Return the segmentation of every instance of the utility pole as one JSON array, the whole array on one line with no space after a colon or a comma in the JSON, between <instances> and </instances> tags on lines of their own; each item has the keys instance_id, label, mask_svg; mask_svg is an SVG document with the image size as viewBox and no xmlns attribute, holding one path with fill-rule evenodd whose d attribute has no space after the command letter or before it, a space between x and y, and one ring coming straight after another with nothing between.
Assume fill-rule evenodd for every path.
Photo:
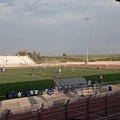
<instances>
[{"instance_id":1,"label":"utility pole","mask_svg":"<svg viewBox=\"0 0 120 120\"><path fill-rule=\"evenodd\" d=\"M86 27L86 59L85 63L88 64L89 60L88 59L88 22L90 19L90 17L86 17L85 19L87 23L85 24L87 24Z\"/></svg>"}]
</instances>

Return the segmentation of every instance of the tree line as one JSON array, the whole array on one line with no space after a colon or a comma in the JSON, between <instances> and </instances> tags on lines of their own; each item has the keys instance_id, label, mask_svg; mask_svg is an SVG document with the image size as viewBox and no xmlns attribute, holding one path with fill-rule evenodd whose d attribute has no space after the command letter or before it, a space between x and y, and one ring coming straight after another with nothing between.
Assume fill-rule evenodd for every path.
<instances>
[{"instance_id":1,"label":"tree line","mask_svg":"<svg viewBox=\"0 0 120 120\"><path fill-rule=\"evenodd\" d=\"M45 56L39 55L41 54L34 51L32 52L23 51L19 51L15 54L18 56L26 56L30 57L33 61L39 64L42 63L52 63L53 61L53 63L57 62L55 63L62 62L85 62L86 58L86 55L69 55L63 54L60 56ZM102 61L120 61L120 54L102 54L98 55L90 55L88 56L89 60L89 62Z\"/></svg>"}]
</instances>

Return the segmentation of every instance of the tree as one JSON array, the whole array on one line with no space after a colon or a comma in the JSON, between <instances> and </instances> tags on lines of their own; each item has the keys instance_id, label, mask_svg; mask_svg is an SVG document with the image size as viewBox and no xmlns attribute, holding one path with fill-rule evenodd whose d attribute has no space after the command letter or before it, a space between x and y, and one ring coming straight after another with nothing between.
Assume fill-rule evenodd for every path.
<instances>
[{"instance_id":1,"label":"tree","mask_svg":"<svg viewBox=\"0 0 120 120\"><path fill-rule=\"evenodd\" d=\"M15 54L18 56L26 56L27 55L27 51L19 51L19 52Z\"/></svg>"},{"instance_id":2,"label":"tree","mask_svg":"<svg viewBox=\"0 0 120 120\"><path fill-rule=\"evenodd\" d=\"M37 63L41 63L43 60L42 59L42 55L41 57L40 53L36 53L34 50L33 53L25 51L19 51L15 54L18 56L28 56Z\"/></svg>"}]
</instances>

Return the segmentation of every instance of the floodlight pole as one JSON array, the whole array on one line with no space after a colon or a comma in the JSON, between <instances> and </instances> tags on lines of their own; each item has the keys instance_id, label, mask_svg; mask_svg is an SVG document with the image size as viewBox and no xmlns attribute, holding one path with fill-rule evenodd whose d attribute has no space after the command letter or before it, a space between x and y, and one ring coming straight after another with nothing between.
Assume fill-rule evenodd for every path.
<instances>
[{"instance_id":1,"label":"floodlight pole","mask_svg":"<svg viewBox=\"0 0 120 120\"><path fill-rule=\"evenodd\" d=\"M86 59L85 63L88 64L88 22L90 19L90 17L86 17L85 19L87 23L86 28Z\"/></svg>"}]
</instances>

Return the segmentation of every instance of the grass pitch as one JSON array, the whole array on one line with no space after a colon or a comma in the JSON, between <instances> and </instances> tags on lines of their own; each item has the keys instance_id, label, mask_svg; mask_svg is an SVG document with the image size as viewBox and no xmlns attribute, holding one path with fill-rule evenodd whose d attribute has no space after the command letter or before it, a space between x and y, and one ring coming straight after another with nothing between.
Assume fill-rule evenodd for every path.
<instances>
[{"instance_id":1,"label":"grass pitch","mask_svg":"<svg viewBox=\"0 0 120 120\"><path fill-rule=\"evenodd\" d=\"M73 71L72 67L45 67L47 68L41 67L37 67L39 68L13 68L5 69L5 71L4 73L0 73L0 94L3 95L5 94L5 91L11 92L13 90L17 92L18 91L22 91L26 89L27 90L34 89L36 88L40 90L44 90L44 89L49 87L50 86L54 86L54 82L53 79L60 78L77 77L83 77L87 80L90 78L92 81L97 82L99 78L99 75L102 74L104 82L110 82L119 81L120 79L120 69L101 69L99 70L95 68L90 68L74 67L74 70L76 71ZM58 75L58 70L61 69L61 75ZM34 71L34 74L31 73Z\"/></svg>"}]
</instances>

